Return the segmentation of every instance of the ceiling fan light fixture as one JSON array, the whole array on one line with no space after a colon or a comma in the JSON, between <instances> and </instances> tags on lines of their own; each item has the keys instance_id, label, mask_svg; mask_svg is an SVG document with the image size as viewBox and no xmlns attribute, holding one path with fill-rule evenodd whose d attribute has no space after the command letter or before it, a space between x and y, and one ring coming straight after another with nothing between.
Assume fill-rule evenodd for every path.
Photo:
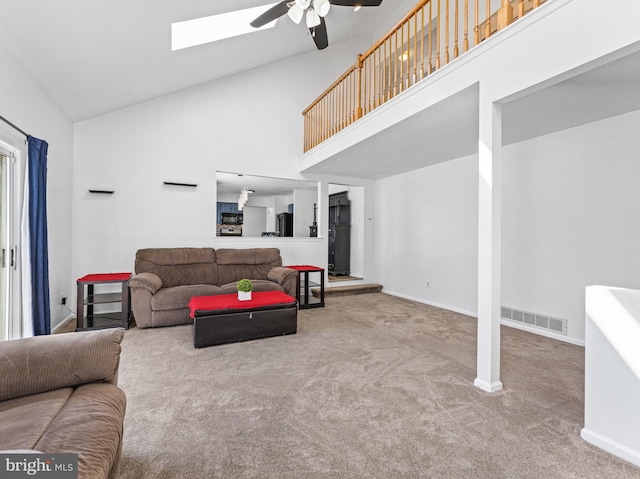
<instances>
[{"instance_id":1,"label":"ceiling fan light fixture","mask_svg":"<svg viewBox=\"0 0 640 479\"><path fill-rule=\"evenodd\" d=\"M277 3L272 4L267 7L266 11L250 22L250 26L257 28L264 27L269 24L274 24L277 19L287 14L293 22L297 24L302 22L302 18L305 17L305 24L310 31L310 34L318 50L323 50L329 45L325 19L333 5L346 6L355 7L356 12L361 6L374 7L379 6L383 0L368 0L365 2L362 0L282 0Z\"/></svg>"},{"instance_id":2,"label":"ceiling fan light fixture","mask_svg":"<svg viewBox=\"0 0 640 479\"><path fill-rule=\"evenodd\" d=\"M293 4L289 9L287 13L287 14L292 21L297 24L301 24L300 23L304 14L304 10L300 8L299 8L297 4Z\"/></svg>"},{"instance_id":3,"label":"ceiling fan light fixture","mask_svg":"<svg viewBox=\"0 0 640 479\"><path fill-rule=\"evenodd\" d=\"M310 5L311 4L311 0L295 0L295 5L301 9L303 10L307 9Z\"/></svg>"},{"instance_id":4,"label":"ceiling fan light fixture","mask_svg":"<svg viewBox=\"0 0 640 479\"><path fill-rule=\"evenodd\" d=\"M313 8L317 13L320 17L325 17L329 12L331 5L329 0L313 0Z\"/></svg>"},{"instance_id":5,"label":"ceiling fan light fixture","mask_svg":"<svg viewBox=\"0 0 640 479\"><path fill-rule=\"evenodd\" d=\"M306 14L306 24L308 28L312 28L317 26L321 24L321 20L319 15L313 9L309 9Z\"/></svg>"}]
</instances>

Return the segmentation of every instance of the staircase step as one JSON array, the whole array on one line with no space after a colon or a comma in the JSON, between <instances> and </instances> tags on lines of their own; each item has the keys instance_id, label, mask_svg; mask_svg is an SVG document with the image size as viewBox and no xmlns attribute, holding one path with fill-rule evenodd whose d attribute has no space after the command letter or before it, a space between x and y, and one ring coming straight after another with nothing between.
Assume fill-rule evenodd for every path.
<instances>
[{"instance_id":1,"label":"staircase step","mask_svg":"<svg viewBox=\"0 0 640 479\"><path fill-rule=\"evenodd\" d=\"M329 287L325 288L325 298L332 296L340 296L361 294L370 293L378 293L382 291L383 286L381 284L371 283L366 284ZM312 288L311 291L314 297L319 298L320 296L320 288Z\"/></svg>"}]
</instances>

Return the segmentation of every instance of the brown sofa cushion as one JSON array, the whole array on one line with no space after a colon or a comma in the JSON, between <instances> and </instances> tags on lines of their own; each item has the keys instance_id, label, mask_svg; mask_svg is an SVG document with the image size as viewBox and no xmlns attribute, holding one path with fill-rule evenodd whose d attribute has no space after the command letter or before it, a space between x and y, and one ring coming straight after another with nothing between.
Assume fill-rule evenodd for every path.
<instances>
[{"instance_id":1,"label":"brown sofa cushion","mask_svg":"<svg viewBox=\"0 0 640 479\"><path fill-rule=\"evenodd\" d=\"M187 307L183 309L175 310L153 311L151 314L151 318L148 327L161 327L178 325L189 324L193 323L193 320L190 316L190 311Z\"/></svg>"},{"instance_id":2,"label":"brown sofa cushion","mask_svg":"<svg viewBox=\"0 0 640 479\"><path fill-rule=\"evenodd\" d=\"M1 361L0 401L97 381L116 382L119 363L120 344L124 336L124 329L117 329L89 331L47 336L40 336L16 340L0 342L0 357L12 359Z\"/></svg>"},{"instance_id":3,"label":"brown sofa cushion","mask_svg":"<svg viewBox=\"0 0 640 479\"><path fill-rule=\"evenodd\" d=\"M73 392L73 388L64 388L0 402L0 450L15 449L33 449L43 434L62 409Z\"/></svg>"},{"instance_id":4,"label":"brown sofa cushion","mask_svg":"<svg viewBox=\"0 0 640 479\"><path fill-rule=\"evenodd\" d=\"M216 250L216 259L218 266L219 284L227 284L245 278L253 280L268 280L267 275L270 270L275 267L282 266L282 260L278 248L255 248L251 249L220 249Z\"/></svg>"},{"instance_id":5,"label":"brown sofa cushion","mask_svg":"<svg viewBox=\"0 0 640 479\"><path fill-rule=\"evenodd\" d=\"M222 290L219 286L202 284L204 285L194 285L178 286L171 288L163 288L151 297L151 302L153 312L180 309L189 309L188 304L192 296L205 296L219 294L223 294Z\"/></svg>"},{"instance_id":6,"label":"brown sofa cushion","mask_svg":"<svg viewBox=\"0 0 640 479\"><path fill-rule=\"evenodd\" d=\"M80 478L100 478L109 476L113 465L118 461L123 431L126 404L125 393L115 385L95 383L85 385L75 389L59 414L35 446L37 450L50 453L77 453L79 474Z\"/></svg>"},{"instance_id":7,"label":"brown sofa cushion","mask_svg":"<svg viewBox=\"0 0 640 479\"><path fill-rule=\"evenodd\" d=\"M269 264L271 267L282 266L282 261L279 248L250 248L248 249L216 249L216 260L219 265L252 265Z\"/></svg>"},{"instance_id":8,"label":"brown sofa cushion","mask_svg":"<svg viewBox=\"0 0 640 479\"><path fill-rule=\"evenodd\" d=\"M284 288L283 288L278 284L272 281L262 280L252 280L253 285L254 287L253 292L274 291L278 290L284 292ZM236 282L231 282L221 286L222 289L225 294L237 294L237 289Z\"/></svg>"},{"instance_id":9,"label":"brown sofa cushion","mask_svg":"<svg viewBox=\"0 0 640 479\"><path fill-rule=\"evenodd\" d=\"M215 249L209 248L150 248L138 250L136 254L135 267L136 274L147 272L153 273L161 278L163 289L181 285L208 284L218 284L218 278Z\"/></svg>"}]
</instances>

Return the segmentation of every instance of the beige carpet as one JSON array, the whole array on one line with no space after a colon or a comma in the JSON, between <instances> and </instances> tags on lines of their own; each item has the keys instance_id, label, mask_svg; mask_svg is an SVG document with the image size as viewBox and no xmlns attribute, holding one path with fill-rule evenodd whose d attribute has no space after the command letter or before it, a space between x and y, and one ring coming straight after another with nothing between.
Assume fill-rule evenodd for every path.
<instances>
[{"instance_id":1,"label":"beige carpet","mask_svg":"<svg viewBox=\"0 0 640 479\"><path fill-rule=\"evenodd\" d=\"M128 398L121 477L125 479L154 478L258 478L262 479L367 478L639 478L640 470L585 443L579 436L583 421L583 348L503 327L502 367L505 390L490 395L473 387L475 375L475 319L378 293L330 298L326 307L300 311L296 335L194 350L190 326L146 330L130 329L125 336L119 381Z\"/></svg>"}]
</instances>

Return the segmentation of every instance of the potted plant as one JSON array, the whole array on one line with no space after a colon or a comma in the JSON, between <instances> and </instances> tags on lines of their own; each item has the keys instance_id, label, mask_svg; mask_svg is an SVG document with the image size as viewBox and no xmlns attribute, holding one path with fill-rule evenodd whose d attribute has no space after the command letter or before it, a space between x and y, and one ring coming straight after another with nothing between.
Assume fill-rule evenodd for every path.
<instances>
[{"instance_id":1,"label":"potted plant","mask_svg":"<svg viewBox=\"0 0 640 479\"><path fill-rule=\"evenodd\" d=\"M253 289L253 285L250 279L241 279L237 284L238 298L240 301L251 300L251 293Z\"/></svg>"}]
</instances>

